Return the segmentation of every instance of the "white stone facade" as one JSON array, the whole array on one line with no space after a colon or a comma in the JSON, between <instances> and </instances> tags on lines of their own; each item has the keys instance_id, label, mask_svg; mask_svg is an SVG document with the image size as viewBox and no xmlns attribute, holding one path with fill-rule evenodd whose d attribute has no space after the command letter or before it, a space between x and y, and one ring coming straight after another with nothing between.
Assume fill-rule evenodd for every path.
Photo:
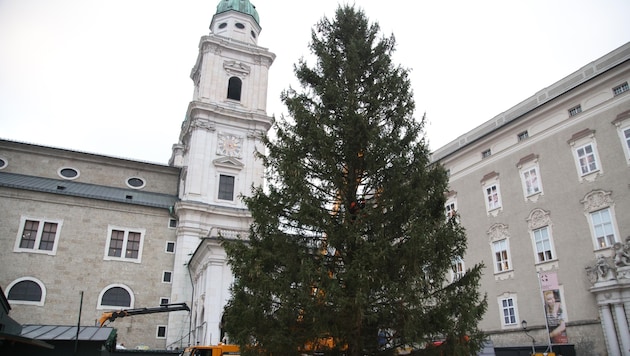
<instances>
[{"instance_id":1,"label":"white stone facade","mask_svg":"<svg viewBox=\"0 0 630 356\"><path fill-rule=\"evenodd\" d=\"M217 238L247 238L251 217L239 196L249 195L252 186L262 186L264 169L262 161L256 158L256 152L265 152L261 140L271 126L271 118L266 115L268 71L275 58L274 54L256 45L260 28L252 16L234 10L215 14L210 27L214 32L202 38L199 45L199 54L191 75L195 86L193 100L189 106L178 144L174 146L171 164L182 168L180 200L175 209L179 222L177 238L179 249L175 261L175 282L173 286L173 299L192 300L192 319L175 314L171 316L169 328L185 330L188 322L191 328L190 343L217 344L222 338L220 323L224 306L228 299L232 274L226 262L225 254ZM223 196L220 190L222 179L229 179L233 188L231 198ZM169 343L177 342L175 335L169 335Z\"/></svg>"}]
</instances>

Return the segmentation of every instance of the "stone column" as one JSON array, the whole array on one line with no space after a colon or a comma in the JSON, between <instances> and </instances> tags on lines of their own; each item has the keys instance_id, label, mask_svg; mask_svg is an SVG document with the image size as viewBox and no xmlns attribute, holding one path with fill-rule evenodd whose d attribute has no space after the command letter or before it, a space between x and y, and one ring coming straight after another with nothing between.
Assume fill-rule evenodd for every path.
<instances>
[{"instance_id":1,"label":"stone column","mask_svg":"<svg viewBox=\"0 0 630 356\"><path fill-rule=\"evenodd\" d=\"M615 312L615 316L617 321L617 325L621 339L621 345L623 349L623 355L630 355L630 332L628 324L624 310L623 304L617 302L614 306Z\"/></svg>"},{"instance_id":2,"label":"stone column","mask_svg":"<svg viewBox=\"0 0 630 356\"><path fill-rule=\"evenodd\" d=\"M206 310L207 314L205 318L208 324L208 329L207 342L211 345L217 345L220 341L220 330L219 326L223 312L224 300L223 290L226 261L224 255L213 255L206 258L208 262L207 273L206 296Z\"/></svg>"},{"instance_id":3,"label":"stone column","mask_svg":"<svg viewBox=\"0 0 630 356\"><path fill-rule=\"evenodd\" d=\"M609 352L609 356L623 356L619 348L619 343L617 337L612 314L611 310L609 305L601 305L600 309L602 317L602 322L604 330L606 336L607 346Z\"/></svg>"}]
</instances>

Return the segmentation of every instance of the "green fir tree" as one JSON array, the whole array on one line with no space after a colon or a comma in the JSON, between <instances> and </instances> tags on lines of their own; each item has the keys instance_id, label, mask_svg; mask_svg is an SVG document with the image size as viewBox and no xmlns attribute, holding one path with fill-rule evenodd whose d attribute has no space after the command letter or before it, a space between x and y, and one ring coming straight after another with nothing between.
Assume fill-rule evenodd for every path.
<instances>
[{"instance_id":1,"label":"green fir tree","mask_svg":"<svg viewBox=\"0 0 630 356\"><path fill-rule=\"evenodd\" d=\"M261 156L267 169L268 187L254 187L251 197L244 198L254 219L248 242L223 241L235 278L231 299L225 309L224 326L232 341L242 345L242 353L286 355L325 349L331 354L360 355L394 354L397 347L411 346L423 347L432 340L447 339L443 347L449 355L469 355L478 349L483 336L477 326L488 304L478 291L482 265L475 265L458 281L450 282L451 261L465 254L466 234L455 218L446 218L444 197L448 187L447 174L441 166L430 162L430 153L424 137L424 119L415 120L413 95L407 70L392 63L395 42L394 37L381 37L378 24L369 22L362 10L347 5L338 7L333 21L324 18L313 28L310 48L316 62L313 68L303 58L294 68L302 90L287 89L281 96L289 114L274 123L275 138L264 138L267 152Z\"/></svg>"}]
</instances>

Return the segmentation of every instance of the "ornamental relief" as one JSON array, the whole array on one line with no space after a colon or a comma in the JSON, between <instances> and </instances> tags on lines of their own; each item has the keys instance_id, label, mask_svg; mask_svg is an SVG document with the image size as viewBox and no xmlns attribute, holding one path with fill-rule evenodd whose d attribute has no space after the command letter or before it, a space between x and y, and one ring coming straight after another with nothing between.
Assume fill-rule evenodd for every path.
<instances>
[{"instance_id":1,"label":"ornamental relief","mask_svg":"<svg viewBox=\"0 0 630 356\"><path fill-rule=\"evenodd\" d=\"M270 58L266 56L258 56L254 58L254 63L258 65L265 66L263 67L269 68L273 62L274 61Z\"/></svg>"},{"instance_id":2,"label":"ornamental relief","mask_svg":"<svg viewBox=\"0 0 630 356\"><path fill-rule=\"evenodd\" d=\"M248 130L246 137L250 139L257 140L261 139L265 136L265 132L262 130Z\"/></svg>"},{"instance_id":3,"label":"ornamental relief","mask_svg":"<svg viewBox=\"0 0 630 356\"><path fill-rule=\"evenodd\" d=\"M240 62L236 61L225 61L223 65L224 70L231 76L236 76L243 77L247 76L251 72L251 68L250 66Z\"/></svg>"},{"instance_id":4,"label":"ornamental relief","mask_svg":"<svg viewBox=\"0 0 630 356\"><path fill-rule=\"evenodd\" d=\"M197 129L203 129L212 132L216 130L216 124L206 119L198 118L191 120L191 128L192 130Z\"/></svg>"},{"instance_id":5,"label":"ornamental relief","mask_svg":"<svg viewBox=\"0 0 630 356\"><path fill-rule=\"evenodd\" d=\"M534 209L530 214L528 218L527 217L528 227L531 231L545 226L549 226L551 223L550 216L549 212L542 209Z\"/></svg>"},{"instance_id":6,"label":"ornamental relief","mask_svg":"<svg viewBox=\"0 0 630 356\"><path fill-rule=\"evenodd\" d=\"M208 53L212 52L213 54L220 55L221 53L221 47L215 44L204 43L204 44L201 51L205 54Z\"/></svg>"},{"instance_id":7,"label":"ornamental relief","mask_svg":"<svg viewBox=\"0 0 630 356\"><path fill-rule=\"evenodd\" d=\"M602 190L596 190L598 191L593 191L587 194L581 202L584 206L584 212L591 212L595 211L611 206L614 202L611 196L612 192L606 192Z\"/></svg>"},{"instance_id":8,"label":"ornamental relief","mask_svg":"<svg viewBox=\"0 0 630 356\"><path fill-rule=\"evenodd\" d=\"M508 238L510 237L509 235L508 226L504 224L500 223L495 223L497 224L493 224L487 232L487 234L491 242Z\"/></svg>"}]
</instances>

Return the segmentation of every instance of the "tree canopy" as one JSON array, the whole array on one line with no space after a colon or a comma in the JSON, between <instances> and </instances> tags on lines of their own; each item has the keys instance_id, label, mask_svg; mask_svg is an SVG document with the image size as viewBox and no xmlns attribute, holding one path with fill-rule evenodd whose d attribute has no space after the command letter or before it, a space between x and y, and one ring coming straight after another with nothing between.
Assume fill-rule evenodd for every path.
<instances>
[{"instance_id":1,"label":"tree canopy","mask_svg":"<svg viewBox=\"0 0 630 356\"><path fill-rule=\"evenodd\" d=\"M468 354L477 349L483 336L477 326L486 308L486 300L478 291L482 265L473 266L459 279L451 280L452 262L466 253L466 236L456 217L446 217L445 210L448 177L443 167L430 161L430 153L424 135L424 118L415 119L413 95L407 69L394 64L395 38L382 36L377 23L370 23L362 10L346 5L337 8L333 19L324 18L314 26L309 46L315 62L311 67L306 59L301 59L293 68L301 89L288 88L281 96L289 114L274 122L275 138L264 137L266 152L259 155L266 167L267 187L253 187L251 196L243 197L254 219L247 241L223 241L235 278L231 297L225 309L224 326L231 340L242 345L244 353L289 354L318 348L349 355L392 354L401 346L422 347L432 340L444 340L449 355Z\"/></svg>"}]
</instances>

